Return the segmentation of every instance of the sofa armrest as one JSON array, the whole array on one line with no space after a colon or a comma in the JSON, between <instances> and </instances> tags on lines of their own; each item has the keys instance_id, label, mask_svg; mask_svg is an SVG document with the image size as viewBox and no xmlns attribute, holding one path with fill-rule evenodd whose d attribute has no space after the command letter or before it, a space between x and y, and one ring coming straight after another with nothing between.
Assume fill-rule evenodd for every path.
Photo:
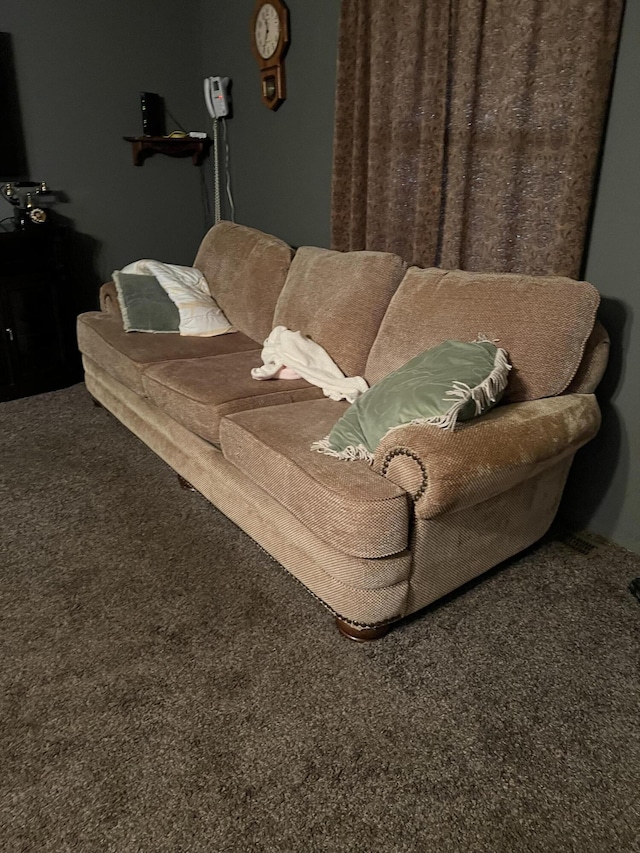
<instances>
[{"instance_id":1,"label":"sofa armrest","mask_svg":"<svg viewBox=\"0 0 640 853\"><path fill-rule=\"evenodd\" d=\"M111 315L122 323L122 316L118 299L115 283L111 281L102 285L99 292L99 304L102 311Z\"/></svg>"},{"instance_id":2,"label":"sofa armrest","mask_svg":"<svg viewBox=\"0 0 640 853\"><path fill-rule=\"evenodd\" d=\"M503 492L573 454L597 434L601 418L597 402L593 394L573 394L496 407L478 419L460 424L453 432L426 425L410 425L393 431L383 438L375 454L374 469L408 491L414 499L416 517L426 519L474 505Z\"/></svg>"}]
</instances>

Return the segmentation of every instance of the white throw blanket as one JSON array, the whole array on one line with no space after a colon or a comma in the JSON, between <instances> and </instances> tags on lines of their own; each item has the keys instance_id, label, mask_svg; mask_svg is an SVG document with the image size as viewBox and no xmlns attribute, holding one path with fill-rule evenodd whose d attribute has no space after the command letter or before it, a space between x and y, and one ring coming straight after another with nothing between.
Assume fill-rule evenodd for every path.
<instances>
[{"instance_id":1,"label":"white throw blanket","mask_svg":"<svg viewBox=\"0 0 640 853\"><path fill-rule=\"evenodd\" d=\"M213 336L235 331L211 295L205 278L201 272L194 268L159 262L154 260L142 259L128 265L120 271L125 273L153 275L177 307L180 319L179 331L182 336Z\"/></svg>"},{"instance_id":2,"label":"white throw blanket","mask_svg":"<svg viewBox=\"0 0 640 853\"><path fill-rule=\"evenodd\" d=\"M302 378L314 385L322 388L324 395L333 400L346 399L350 404L369 388L366 381L363 377L346 377L324 349L298 331L294 332L283 326L276 326L265 341L262 353L263 367L251 369L251 374L254 379L272 379L285 367L292 369Z\"/></svg>"}]
</instances>

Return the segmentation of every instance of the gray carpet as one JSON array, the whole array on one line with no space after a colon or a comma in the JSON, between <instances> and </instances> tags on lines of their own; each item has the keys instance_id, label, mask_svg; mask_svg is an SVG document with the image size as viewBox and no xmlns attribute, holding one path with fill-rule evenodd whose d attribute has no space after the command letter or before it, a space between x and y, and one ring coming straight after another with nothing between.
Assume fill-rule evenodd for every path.
<instances>
[{"instance_id":1,"label":"gray carpet","mask_svg":"<svg viewBox=\"0 0 640 853\"><path fill-rule=\"evenodd\" d=\"M640 851L640 756L639 697L640 606L626 588L640 572L640 558L606 544L584 556L553 537L371 645L359 646L337 635L330 616L299 584L199 495L181 491L173 473L109 414L92 406L83 386L1 405L1 586L0 846L3 852L264 851L348 853L513 853L521 851Z\"/></svg>"}]
</instances>

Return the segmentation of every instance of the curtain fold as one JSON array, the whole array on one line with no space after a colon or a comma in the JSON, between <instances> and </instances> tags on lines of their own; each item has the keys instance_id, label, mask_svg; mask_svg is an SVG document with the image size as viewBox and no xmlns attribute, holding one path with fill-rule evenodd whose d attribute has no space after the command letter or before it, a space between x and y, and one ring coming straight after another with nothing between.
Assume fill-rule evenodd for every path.
<instances>
[{"instance_id":1,"label":"curtain fold","mask_svg":"<svg viewBox=\"0 0 640 853\"><path fill-rule=\"evenodd\" d=\"M409 262L424 266L578 276L580 267L622 13L621 0L438 0L342 0L337 83L332 198L332 242L340 250L370 249L396 252Z\"/></svg>"}]
</instances>

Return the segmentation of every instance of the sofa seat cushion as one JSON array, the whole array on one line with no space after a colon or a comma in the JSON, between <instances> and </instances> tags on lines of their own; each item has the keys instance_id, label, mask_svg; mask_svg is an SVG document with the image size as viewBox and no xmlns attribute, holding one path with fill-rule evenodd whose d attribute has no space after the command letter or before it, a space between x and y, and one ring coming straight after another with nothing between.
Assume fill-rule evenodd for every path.
<instances>
[{"instance_id":1,"label":"sofa seat cushion","mask_svg":"<svg viewBox=\"0 0 640 853\"><path fill-rule=\"evenodd\" d=\"M353 461L347 463L309 450L311 443L320 436L325 435L349 405L322 399L243 412L222 418L220 433L221 448L225 458L274 498L320 538L346 554L368 558L385 557L407 549L410 511L408 493L371 469L365 462Z\"/></svg>"},{"instance_id":2,"label":"sofa seat cushion","mask_svg":"<svg viewBox=\"0 0 640 853\"><path fill-rule=\"evenodd\" d=\"M126 333L118 317L104 312L88 312L78 316L77 329L78 345L81 352L130 389L140 394L144 393L142 374L149 365L169 360L191 359L220 354L253 350L260 357L256 342L239 332L208 338L148 334L135 332Z\"/></svg>"},{"instance_id":3,"label":"sofa seat cushion","mask_svg":"<svg viewBox=\"0 0 640 853\"><path fill-rule=\"evenodd\" d=\"M218 444L220 420L224 415L259 407L278 405L321 397L321 389L302 380L256 380L251 377L251 369L262 364L259 350L198 359L173 361L148 367L143 376L144 393L151 401L185 427L210 442Z\"/></svg>"}]
</instances>

